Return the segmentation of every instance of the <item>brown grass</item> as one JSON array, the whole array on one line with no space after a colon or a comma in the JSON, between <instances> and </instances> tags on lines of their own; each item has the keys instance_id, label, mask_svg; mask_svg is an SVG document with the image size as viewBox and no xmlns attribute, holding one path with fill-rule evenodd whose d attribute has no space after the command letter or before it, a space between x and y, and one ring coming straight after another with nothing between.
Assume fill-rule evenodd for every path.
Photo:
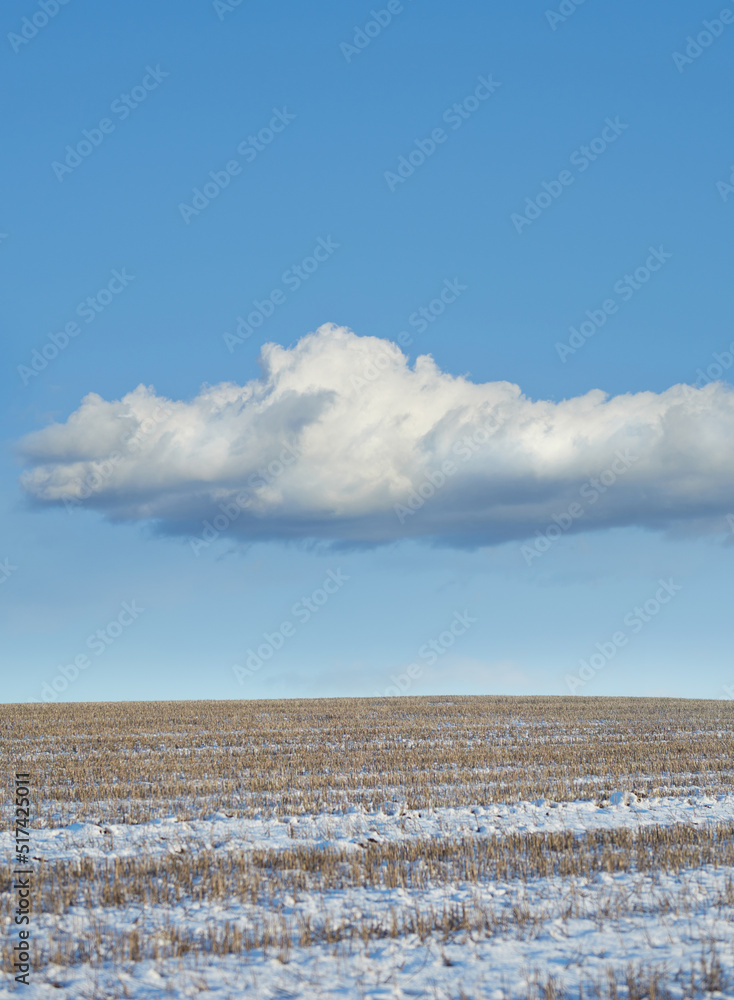
<instances>
[{"instance_id":1,"label":"brown grass","mask_svg":"<svg viewBox=\"0 0 734 1000\"><path fill-rule=\"evenodd\" d=\"M0 749L15 768L32 771L36 800L44 826L89 819L105 822L140 822L172 813L187 819L207 816L219 810L245 817L339 812L355 804L371 810L387 799L398 798L414 809L543 798L561 801L597 797L619 786L647 795L729 792L734 780L734 702L658 699L448 697L432 698L122 703L0 706Z\"/></svg>"}]
</instances>

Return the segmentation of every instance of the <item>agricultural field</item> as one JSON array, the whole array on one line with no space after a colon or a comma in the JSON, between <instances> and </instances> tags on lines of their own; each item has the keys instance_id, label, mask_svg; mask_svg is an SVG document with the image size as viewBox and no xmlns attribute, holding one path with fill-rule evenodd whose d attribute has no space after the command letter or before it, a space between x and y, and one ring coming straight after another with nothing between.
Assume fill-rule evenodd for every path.
<instances>
[{"instance_id":1,"label":"agricultural field","mask_svg":"<svg viewBox=\"0 0 734 1000\"><path fill-rule=\"evenodd\" d=\"M100 1000L104 998L371 998L629 1000L734 996L734 702L658 699L447 697L424 698L1 705L4 781L0 913L5 929L0 997ZM30 774L30 987L13 977L16 849L14 807L16 771Z\"/></svg>"}]
</instances>

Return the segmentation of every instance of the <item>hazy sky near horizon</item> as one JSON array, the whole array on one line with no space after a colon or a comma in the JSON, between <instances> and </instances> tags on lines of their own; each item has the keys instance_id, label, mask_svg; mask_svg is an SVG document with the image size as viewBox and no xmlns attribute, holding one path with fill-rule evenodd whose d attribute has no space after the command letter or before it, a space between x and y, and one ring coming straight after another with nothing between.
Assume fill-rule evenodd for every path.
<instances>
[{"instance_id":1,"label":"hazy sky near horizon","mask_svg":"<svg viewBox=\"0 0 734 1000\"><path fill-rule=\"evenodd\" d=\"M730 127L734 7L717 6L523 2L494 10L472 0L455 7L430 0L267 5L257 0L93 6L88 0L42 0L3 7L5 156L0 220L5 340L0 566L5 701L162 699L449 693L734 696L730 600L734 532L734 328L730 322L734 156Z\"/></svg>"}]
</instances>

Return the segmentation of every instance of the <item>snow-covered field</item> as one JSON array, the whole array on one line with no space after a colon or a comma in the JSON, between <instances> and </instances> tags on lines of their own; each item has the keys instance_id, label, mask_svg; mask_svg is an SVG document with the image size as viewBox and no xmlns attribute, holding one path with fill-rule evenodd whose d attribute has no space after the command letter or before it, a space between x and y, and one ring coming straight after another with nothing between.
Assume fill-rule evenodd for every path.
<instances>
[{"instance_id":1,"label":"snow-covered field","mask_svg":"<svg viewBox=\"0 0 734 1000\"><path fill-rule=\"evenodd\" d=\"M677 872L598 871L582 876L484 880L454 879L417 888L360 886L276 894L267 907L241 900L183 898L164 906L73 906L63 915L45 914L36 918L36 947L100 934L102 940L136 929L142 942L171 933L204 943L212 929L273 926L274 944L237 954L188 953L181 957L63 966L50 962L21 995L62 998L198 996L205 997L495 997L546 996L552 979L558 995L579 996L579 984L607 989L610 968L622 986L629 975L649 984L658 972L672 996L689 997L704 987L728 984L717 995L734 996L734 867L709 865ZM356 809L344 815L287 817L278 822L213 815L209 820L178 822L173 817L139 825L74 824L70 827L36 831L31 844L36 866L93 860L109 866L122 859L182 858L207 852L215 859L245 852L286 852L294 849L363 853L378 845L454 841L570 831L580 839L589 832L730 825L729 838L734 835L734 795L632 801L622 793L602 808L591 802L538 802L415 811L393 801L371 815ZM311 920L314 942L283 944L307 918ZM405 917L417 924L416 915L424 914L425 932L402 931ZM445 911L453 914L456 927L447 932L428 925L441 923ZM4 857L13 854L9 832L0 837ZM7 976L0 997L17 996ZM319 940L319 928L330 927L334 941ZM649 995L649 985L641 986L639 996Z\"/></svg>"},{"instance_id":2,"label":"snow-covered field","mask_svg":"<svg viewBox=\"0 0 734 1000\"><path fill-rule=\"evenodd\" d=\"M192 737L171 725L164 738L136 723L100 748L78 722L73 742L53 734L32 752L45 794L36 804L30 846L33 873L30 986L15 983L12 975L14 831L0 832L3 879L0 914L6 928L0 999L206 998L433 998L437 1000L598 998L621 1000L734 996L734 796L729 719L704 727L692 716L654 737L661 749L650 755L651 775L640 771L645 737L624 747L623 722L577 718L554 729L547 719L530 725L503 759L497 733L514 735L506 724L478 731L479 709L456 702L453 744L443 728L435 781L427 770L434 724L410 738L370 725L368 734L314 735L314 725L289 721L288 727L215 740L204 727ZM512 755L516 757L514 789L544 786L562 758L566 775L578 759L584 797L498 798L496 789ZM143 778L170 765L171 775L148 795L150 820L126 822ZM423 747L421 784L399 770L401 755L409 762L411 747ZM249 738L251 769L232 778L231 756ZM320 741L324 756L307 758L292 748ZM312 785L323 799L322 809L305 808ZM269 780L267 771L286 755L289 769ZM182 780L192 785L188 800L177 788ZM117 791L113 799L96 796L101 787ZM547 770L534 777L532 761ZM487 794L467 794L482 783Z\"/></svg>"},{"instance_id":3,"label":"snow-covered field","mask_svg":"<svg viewBox=\"0 0 734 1000\"><path fill-rule=\"evenodd\" d=\"M410 810L400 801L385 801L377 812L368 813L356 806L344 814L285 816L278 820L235 818L219 812L204 820L178 821L174 816L136 825L76 823L69 826L33 831L32 852L45 863L94 857L100 860L210 850L217 854L248 849L268 850L294 848L294 843L304 847L361 849L372 843L398 842L413 839L497 835L516 833L571 831L580 835L592 830L637 829L647 826L697 825L734 821L734 795L639 798L632 793L620 791L598 806L595 801L551 802L544 799L510 804L475 805L470 807ZM0 833L0 849L4 858L10 860L14 844L9 831Z\"/></svg>"}]
</instances>

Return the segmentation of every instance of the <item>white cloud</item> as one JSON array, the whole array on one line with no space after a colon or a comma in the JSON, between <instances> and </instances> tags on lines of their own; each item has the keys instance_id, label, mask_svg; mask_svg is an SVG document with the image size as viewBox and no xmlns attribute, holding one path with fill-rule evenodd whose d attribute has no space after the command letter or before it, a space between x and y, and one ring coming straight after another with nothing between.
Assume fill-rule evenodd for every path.
<instances>
[{"instance_id":1,"label":"white cloud","mask_svg":"<svg viewBox=\"0 0 734 1000\"><path fill-rule=\"evenodd\" d=\"M609 398L599 389L559 403L526 399L518 386L505 382L476 383L440 371L429 356L418 357L413 367L394 345L374 337L360 337L345 328L326 324L288 349L270 343L261 350L262 377L243 386L230 383L204 387L191 402L167 401L142 385L119 400L108 402L91 392L67 421L28 435L20 445L31 467L22 477L23 488L38 503L59 504L77 499L117 520L155 519L166 533L197 534L222 505L238 512L228 527L228 536L311 538L367 544L423 535L459 545L486 544L531 535L577 502L583 507L573 531L616 525L676 527L686 523L705 527L734 507L734 391L718 382L697 390L679 384L661 393L645 392Z\"/></svg>"}]
</instances>

